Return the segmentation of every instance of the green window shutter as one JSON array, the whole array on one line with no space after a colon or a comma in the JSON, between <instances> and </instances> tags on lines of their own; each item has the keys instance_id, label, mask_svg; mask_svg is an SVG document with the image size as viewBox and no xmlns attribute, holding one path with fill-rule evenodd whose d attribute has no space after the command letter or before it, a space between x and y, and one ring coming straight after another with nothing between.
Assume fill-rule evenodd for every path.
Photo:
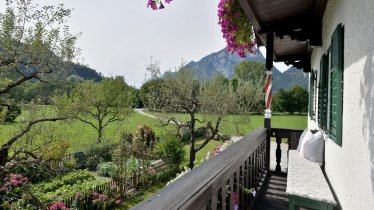
<instances>
[{"instance_id":1,"label":"green window shutter","mask_svg":"<svg viewBox=\"0 0 374 210\"><path fill-rule=\"evenodd\" d=\"M328 57L327 55L323 55L320 62L320 77L319 84L318 105L318 122L320 129L327 131L327 104L328 96L327 92L328 84Z\"/></svg>"},{"instance_id":2,"label":"green window shutter","mask_svg":"<svg viewBox=\"0 0 374 210\"><path fill-rule=\"evenodd\" d=\"M311 119L313 120L314 118L314 113L315 115L314 110L314 86L315 76L314 71L311 71L310 82L309 99L309 114Z\"/></svg>"},{"instance_id":3,"label":"green window shutter","mask_svg":"<svg viewBox=\"0 0 374 210\"><path fill-rule=\"evenodd\" d=\"M343 29L342 24L339 24L335 30L332 37L331 44L331 59L330 82L331 86L330 93L330 103L329 128L330 138L335 141L338 145L342 146L342 125L343 103L343 50L344 46L343 33Z\"/></svg>"}]
</instances>

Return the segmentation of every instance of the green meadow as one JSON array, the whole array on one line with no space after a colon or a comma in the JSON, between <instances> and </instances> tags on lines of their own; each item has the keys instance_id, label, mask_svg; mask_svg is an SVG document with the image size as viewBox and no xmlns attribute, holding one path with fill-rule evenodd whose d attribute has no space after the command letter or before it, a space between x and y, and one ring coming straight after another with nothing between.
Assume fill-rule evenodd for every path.
<instances>
[{"instance_id":1,"label":"green meadow","mask_svg":"<svg viewBox=\"0 0 374 210\"><path fill-rule=\"evenodd\" d=\"M42 135L35 135L35 138L42 138L52 133L59 138L70 141L70 147L69 152L82 151L85 147L96 143L97 135L97 131L89 125L78 120L73 119L69 120L49 123L43 123ZM104 129L104 138L106 142L118 142L122 132L135 133L138 124L146 124L152 127L157 135L161 135L169 131L175 131L175 126L172 124L166 127L162 127L159 120L141 114L136 112L127 115L123 121L117 121L110 124ZM220 126L220 133L227 135L245 135L250 133L257 128L263 126L263 115L252 115L248 117L243 117L235 115L229 115L224 118ZM16 134L24 125L23 121L32 115L37 116L53 116L55 110L50 106L39 106L33 113L29 110L24 111L17 119L15 123L7 124L0 124L0 143L3 143ZM285 128L304 129L307 125L306 115L289 115L275 114L272 118L272 127ZM212 141L197 153L196 160L200 161L205 158L208 151L214 152L214 147L223 143L219 141ZM186 122L189 116L186 114L168 114L147 112L163 118L175 117L180 122ZM202 144L203 139L198 139L196 145ZM189 148L187 143L184 147L188 152ZM213 119L215 118L207 116L205 120ZM197 116L202 120L205 118L201 115ZM186 160L189 159L188 153L186 153ZM237 127L240 133L237 132Z\"/></svg>"}]
</instances>

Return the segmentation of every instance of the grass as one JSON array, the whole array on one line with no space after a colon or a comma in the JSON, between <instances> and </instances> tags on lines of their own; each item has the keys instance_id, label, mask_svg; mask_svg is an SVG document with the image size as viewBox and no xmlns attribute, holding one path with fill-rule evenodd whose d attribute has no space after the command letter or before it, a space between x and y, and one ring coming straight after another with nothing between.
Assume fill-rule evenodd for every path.
<instances>
[{"instance_id":1,"label":"grass","mask_svg":"<svg viewBox=\"0 0 374 210\"><path fill-rule=\"evenodd\" d=\"M214 147L222 145L224 143L221 141L216 141L212 140L200 150L196 153L196 158L195 156L196 164L200 165L203 161L205 161L208 151L210 151L210 154L213 155L214 153ZM187 166L189 162L189 152L190 146L191 145L187 144L182 148L186 151L184 160L183 165ZM199 145L203 143L204 139L198 139L195 143L195 149Z\"/></svg>"},{"instance_id":2,"label":"grass","mask_svg":"<svg viewBox=\"0 0 374 210\"><path fill-rule=\"evenodd\" d=\"M82 151L83 148L96 143L97 133L95 129L89 125L77 120L70 120L51 123L44 123L44 128L39 130L34 129L45 136L34 138L44 138L52 133L56 137L67 140L70 144L69 152ZM121 132L135 133L138 124L146 124L151 126L154 130L156 135L160 135L167 130L174 131L175 127L170 124L167 128L161 127L158 120L134 112L123 121L114 122L108 125L104 130L104 139L109 142L118 142ZM235 115L230 115L225 117L220 126L220 132L227 135L243 135L248 134L257 128L263 126L263 115L252 115L248 117L243 117ZM305 115L284 115L281 114L272 116L272 127L285 128L304 129L307 125L307 120ZM23 124L22 120L28 118L32 113L26 109L17 119L15 123L7 124L0 124L0 144L4 143L17 133ZM212 154L214 146L222 144L220 142L212 141L207 146L197 153L197 162L206 156L209 149ZM186 114L172 114L150 113L160 116L161 118L174 117L179 121L186 122L189 116ZM40 106L37 108L38 116L53 115L53 107L49 106ZM199 119L204 119L204 116L198 115ZM211 116L206 117L206 120L214 118ZM185 145L185 149L189 150L189 145ZM197 145L203 141L198 140ZM237 132L238 127L239 133Z\"/></svg>"},{"instance_id":3,"label":"grass","mask_svg":"<svg viewBox=\"0 0 374 210\"><path fill-rule=\"evenodd\" d=\"M69 152L82 151L82 148L96 143L97 135L97 131L89 125L77 120L70 120L66 121L62 121L50 123L43 123L43 129L37 130L39 126L35 126L35 132L38 132L43 135L35 138L43 138L53 132L55 137L58 137L62 139L67 139L70 143L70 147ZM146 124L152 127L157 135L161 135L165 130L160 124L158 120L134 112L127 117L124 121L117 121L110 124L104 129L104 140L110 142L114 142L119 141L121 132L135 133L138 124ZM24 111L21 116L17 118L15 123L7 124L0 124L0 144L3 144L18 133L22 126L24 126L23 119L28 119L28 111ZM40 112L53 112L53 109L49 106L42 106L38 108ZM173 128L169 127L168 130ZM41 113L40 116L44 116Z\"/></svg>"},{"instance_id":4,"label":"grass","mask_svg":"<svg viewBox=\"0 0 374 210\"><path fill-rule=\"evenodd\" d=\"M236 115L227 115L223 120L220 126L219 131L224 134L229 135L244 135L248 134L252 132L259 127L263 127L264 121L264 115L251 115L247 117L244 117ZM295 115L273 114L271 122L273 128L279 128L304 129L307 127L307 115ZM176 120L180 122L187 122L190 115L184 114L171 114L148 112L151 114L153 114L162 118L166 118L175 117ZM215 120L215 117L210 116L196 115L200 120L205 118L207 120ZM236 124L238 127L239 132L238 134ZM197 124L199 127L200 123Z\"/></svg>"},{"instance_id":5,"label":"grass","mask_svg":"<svg viewBox=\"0 0 374 210\"><path fill-rule=\"evenodd\" d=\"M137 204L151 196L162 188L166 185L166 182L162 182L164 183L160 183L153 185L146 190L134 196L126 198L124 202L121 206L117 207L116 209L126 210L131 208Z\"/></svg>"}]
</instances>

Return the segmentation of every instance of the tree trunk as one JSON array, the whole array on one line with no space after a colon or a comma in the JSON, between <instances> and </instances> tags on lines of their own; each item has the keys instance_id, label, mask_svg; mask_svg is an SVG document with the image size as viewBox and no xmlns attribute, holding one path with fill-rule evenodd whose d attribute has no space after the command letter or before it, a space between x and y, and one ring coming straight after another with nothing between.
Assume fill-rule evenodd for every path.
<instances>
[{"instance_id":1,"label":"tree trunk","mask_svg":"<svg viewBox=\"0 0 374 210\"><path fill-rule=\"evenodd\" d=\"M98 144L102 142L103 134L103 129L102 120L99 120L98 133L98 137L97 142Z\"/></svg>"},{"instance_id":2,"label":"tree trunk","mask_svg":"<svg viewBox=\"0 0 374 210\"><path fill-rule=\"evenodd\" d=\"M190 124L190 128L189 126L191 136L190 139L190 155L189 168L192 170L194 168L195 156L196 155L195 148L195 117L193 113L190 113L190 117L191 119Z\"/></svg>"},{"instance_id":3,"label":"tree trunk","mask_svg":"<svg viewBox=\"0 0 374 210\"><path fill-rule=\"evenodd\" d=\"M0 166L5 166L6 163L8 158L8 150L9 150L7 145L6 144L1 147L0 156Z\"/></svg>"},{"instance_id":4,"label":"tree trunk","mask_svg":"<svg viewBox=\"0 0 374 210\"><path fill-rule=\"evenodd\" d=\"M191 136L190 145L190 155L189 168L192 169L194 168L195 154L194 144L194 140Z\"/></svg>"}]
</instances>

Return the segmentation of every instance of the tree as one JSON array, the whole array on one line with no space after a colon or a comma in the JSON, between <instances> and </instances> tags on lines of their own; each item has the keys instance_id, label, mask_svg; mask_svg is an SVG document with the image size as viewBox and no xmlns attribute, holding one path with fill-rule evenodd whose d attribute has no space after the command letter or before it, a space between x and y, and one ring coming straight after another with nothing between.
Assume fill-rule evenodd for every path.
<instances>
[{"instance_id":1,"label":"tree","mask_svg":"<svg viewBox=\"0 0 374 210\"><path fill-rule=\"evenodd\" d=\"M71 104L77 113L76 119L77 119L91 126L96 130L98 135L97 139L97 143L101 143L103 139L103 129L113 122L124 120L127 115L131 111L132 103L130 88L126 84L123 77L117 76L118 77L105 79L98 83L91 81L86 81L78 85L72 92L69 98Z\"/></svg>"},{"instance_id":2,"label":"tree","mask_svg":"<svg viewBox=\"0 0 374 210\"><path fill-rule=\"evenodd\" d=\"M219 132L219 127L225 115L238 111L241 107L238 101L239 98L228 80L217 77L211 80L205 81L196 80L193 71L182 65L179 69L179 71L172 74L168 74L164 75L163 79L155 78L162 81L157 89L160 95L155 102L160 107L162 111L173 113L185 113L189 115L188 120L180 122L175 118L170 118L163 121L164 126L172 123L177 126L178 132L183 128L188 130L190 134L189 137L190 150L189 167L193 169L196 153L212 140L222 140L223 138ZM204 130L207 132L203 136L204 142L197 146L195 144L198 130ZM202 114L202 117L198 117L198 114Z\"/></svg>"},{"instance_id":3,"label":"tree","mask_svg":"<svg viewBox=\"0 0 374 210\"><path fill-rule=\"evenodd\" d=\"M298 111L299 115L302 112L307 112L308 106L308 102L309 96L308 91L300 86L296 85L290 90L290 94L291 94L294 101L295 111Z\"/></svg>"},{"instance_id":4,"label":"tree","mask_svg":"<svg viewBox=\"0 0 374 210\"><path fill-rule=\"evenodd\" d=\"M244 60L237 64L234 68L234 78L244 81L251 81L257 83L261 80L264 75L266 71L266 68L264 64L256 61L250 61Z\"/></svg>"},{"instance_id":5,"label":"tree","mask_svg":"<svg viewBox=\"0 0 374 210\"><path fill-rule=\"evenodd\" d=\"M247 109L248 112L254 112L259 113L264 110L264 98L265 78L265 74L266 70L265 65L256 61L248 61L244 60L239 63L235 67L234 77L231 82L234 89L241 98L239 101L241 107Z\"/></svg>"},{"instance_id":6,"label":"tree","mask_svg":"<svg viewBox=\"0 0 374 210\"><path fill-rule=\"evenodd\" d=\"M281 89L274 95L273 104L273 109L276 111L284 112L288 112L293 115L296 111L300 113L303 112L307 111L308 101L308 91L299 86L294 86L290 91L286 91L282 89Z\"/></svg>"},{"instance_id":7,"label":"tree","mask_svg":"<svg viewBox=\"0 0 374 210\"><path fill-rule=\"evenodd\" d=\"M140 90L140 97L144 104L144 106L153 111L161 110L160 109L159 105L161 104L160 99L161 94L161 90L160 88L162 85L163 80L161 79L160 62L161 61L153 61L153 60L152 56L150 62L151 63L146 66L146 70L150 73L150 78L149 80L144 82Z\"/></svg>"},{"instance_id":8,"label":"tree","mask_svg":"<svg viewBox=\"0 0 374 210\"><path fill-rule=\"evenodd\" d=\"M138 125L138 127L133 139L132 147L133 149L134 156L141 160L141 163L142 167L141 166L142 174L142 181L143 187L145 187L145 183L147 178L149 166L149 159L153 157L154 157L154 150L156 143L156 137L154 132L150 126L144 125Z\"/></svg>"},{"instance_id":9,"label":"tree","mask_svg":"<svg viewBox=\"0 0 374 210\"><path fill-rule=\"evenodd\" d=\"M63 72L65 68L65 63L73 60L79 51L75 46L77 37L73 35L69 31L69 27L65 24L70 15L71 10L64 8L62 4L57 7L49 6L40 7L32 4L31 0L23 1L7 1L5 13L0 16L0 103L2 107L9 103L7 96L13 89L22 85L26 82L31 80L47 82L46 75L53 73ZM17 159L16 157L22 155L23 160L30 158L38 159L38 156L22 148L12 152L12 157L9 157L9 150L35 126L44 122L53 122L69 118L63 112L59 112L55 116L51 117L46 116L42 117L32 118L23 123L18 133L9 139L1 146L0 157L0 162L1 170L0 179L6 172L5 167L7 162ZM13 168L17 163L12 163Z\"/></svg>"}]
</instances>

